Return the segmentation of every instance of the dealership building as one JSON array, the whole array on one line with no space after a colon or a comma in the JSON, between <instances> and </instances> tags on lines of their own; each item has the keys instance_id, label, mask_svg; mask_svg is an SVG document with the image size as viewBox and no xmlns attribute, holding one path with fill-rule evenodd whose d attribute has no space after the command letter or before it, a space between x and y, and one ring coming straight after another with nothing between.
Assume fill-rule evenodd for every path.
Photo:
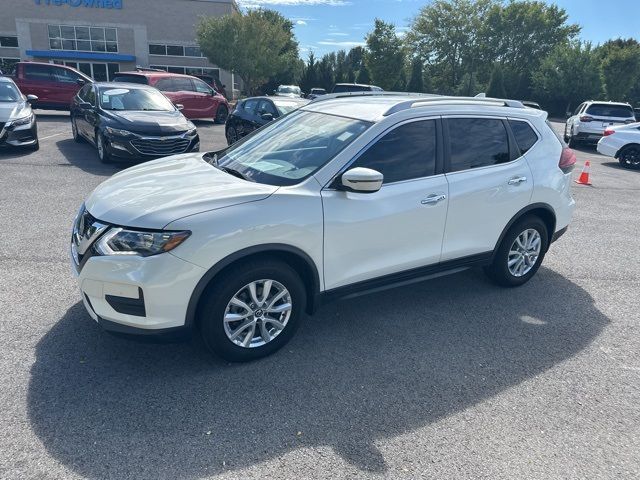
<instances>
[{"instance_id":1,"label":"dealership building","mask_svg":"<svg viewBox=\"0 0 640 480\"><path fill-rule=\"evenodd\" d=\"M178 73L195 74L210 74L218 77L230 93L234 80L232 74L210 63L202 54L197 44L195 30L200 16L220 16L239 11L235 0L0 0L0 69L10 72L12 64L20 60L56 63L72 66L98 81L109 81L116 72L133 70L137 67L156 68Z\"/></svg>"}]
</instances>

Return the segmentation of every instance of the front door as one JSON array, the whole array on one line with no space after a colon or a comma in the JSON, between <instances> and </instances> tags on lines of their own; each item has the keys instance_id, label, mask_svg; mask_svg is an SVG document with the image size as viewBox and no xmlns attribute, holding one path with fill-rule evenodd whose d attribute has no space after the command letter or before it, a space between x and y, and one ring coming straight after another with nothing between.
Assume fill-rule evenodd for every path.
<instances>
[{"instance_id":1,"label":"front door","mask_svg":"<svg viewBox=\"0 0 640 480\"><path fill-rule=\"evenodd\" d=\"M362 167L377 170L385 176L382 188L376 193L356 193L338 190L335 181L322 191L324 215L324 257L325 289L330 289L414 268L438 263L441 255L441 247L447 212L448 188L446 177L440 172L438 157L438 119L423 119L402 124L381 137L347 168Z\"/></svg>"},{"instance_id":2,"label":"front door","mask_svg":"<svg viewBox=\"0 0 640 480\"><path fill-rule=\"evenodd\" d=\"M482 117L444 118L446 151L445 165L449 188L449 211L443 243L442 261L491 252L508 222L523 208L529 204L533 189L533 178L526 159L519 154L515 145L510 145L506 119Z\"/></svg>"}]
</instances>

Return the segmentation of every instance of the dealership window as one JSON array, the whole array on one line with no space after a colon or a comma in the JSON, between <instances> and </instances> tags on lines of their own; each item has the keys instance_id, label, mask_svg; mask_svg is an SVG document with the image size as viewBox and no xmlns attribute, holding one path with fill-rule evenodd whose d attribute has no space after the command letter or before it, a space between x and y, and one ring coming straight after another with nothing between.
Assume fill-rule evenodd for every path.
<instances>
[{"instance_id":1,"label":"dealership window","mask_svg":"<svg viewBox=\"0 0 640 480\"><path fill-rule=\"evenodd\" d=\"M18 37L16 36L0 36L0 47L18 47Z\"/></svg>"},{"instance_id":2,"label":"dealership window","mask_svg":"<svg viewBox=\"0 0 640 480\"><path fill-rule=\"evenodd\" d=\"M192 67L188 66L184 67L180 66L154 65L150 65L150 68L162 70L167 71L171 73L175 73L191 75L209 75L219 80L220 78L220 69L215 68Z\"/></svg>"},{"instance_id":3,"label":"dealership window","mask_svg":"<svg viewBox=\"0 0 640 480\"><path fill-rule=\"evenodd\" d=\"M18 58L0 58L0 71L6 74L14 71L15 65L21 60Z\"/></svg>"},{"instance_id":4,"label":"dealership window","mask_svg":"<svg viewBox=\"0 0 640 480\"><path fill-rule=\"evenodd\" d=\"M80 26L54 25L48 25L48 32L50 49L55 50L69 50L82 51L105 52L118 52L117 29L113 28Z\"/></svg>"},{"instance_id":5,"label":"dealership window","mask_svg":"<svg viewBox=\"0 0 640 480\"><path fill-rule=\"evenodd\" d=\"M164 44L149 44L149 54L153 55L168 56L202 57L204 57L199 47L195 46L168 45Z\"/></svg>"}]
</instances>

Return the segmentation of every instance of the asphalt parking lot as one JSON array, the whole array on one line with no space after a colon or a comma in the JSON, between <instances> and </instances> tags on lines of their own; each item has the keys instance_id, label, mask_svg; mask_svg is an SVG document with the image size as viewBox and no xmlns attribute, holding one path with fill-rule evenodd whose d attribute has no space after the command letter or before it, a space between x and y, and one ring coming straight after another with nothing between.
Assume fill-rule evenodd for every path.
<instances>
[{"instance_id":1,"label":"asphalt parking lot","mask_svg":"<svg viewBox=\"0 0 640 480\"><path fill-rule=\"evenodd\" d=\"M102 332L83 310L67 257L70 224L83 199L96 185L126 165L101 166L92 147L72 141L68 114L39 112L40 152L0 151L0 478L90 478L94 479L257 478L638 478L640 474L640 217L639 212L640 172L624 170L591 148L578 149L579 166L591 159L593 187L575 186L576 214L568 233L552 246L538 275L524 287L508 290L491 285L479 271L468 271L429 282L328 305L306 321L292 342L277 354L252 364L230 365L209 356L199 343L149 344L113 337ZM203 150L224 146L223 127L199 121Z\"/></svg>"}]
</instances>

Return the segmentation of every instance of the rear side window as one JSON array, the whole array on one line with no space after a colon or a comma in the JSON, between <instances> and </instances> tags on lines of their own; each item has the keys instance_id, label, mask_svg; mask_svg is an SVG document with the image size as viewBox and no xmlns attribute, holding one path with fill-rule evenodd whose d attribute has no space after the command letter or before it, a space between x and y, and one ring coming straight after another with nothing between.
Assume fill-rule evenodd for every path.
<instances>
[{"instance_id":1,"label":"rear side window","mask_svg":"<svg viewBox=\"0 0 640 480\"><path fill-rule=\"evenodd\" d=\"M592 104L587 108L585 113L593 116L602 117L610 117L627 118L634 117L633 109L629 106L620 105L598 104Z\"/></svg>"},{"instance_id":2,"label":"rear side window","mask_svg":"<svg viewBox=\"0 0 640 480\"><path fill-rule=\"evenodd\" d=\"M147 78L141 75L116 75L113 79L114 82L124 82L140 84L148 84Z\"/></svg>"},{"instance_id":3,"label":"rear side window","mask_svg":"<svg viewBox=\"0 0 640 480\"><path fill-rule=\"evenodd\" d=\"M508 162L510 158L507 132L502 121L498 119L474 118L456 118L447 120L449 131L450 163L450 171L453 172L482 167Z\"/></svg>"},{"instance_id":4,"label":"rear side window","mask_svg":"<svg viewBox=\"0 0 640 480\"><path fill-rule=\"evenodd\" d=\"M510 127L514 135L521 154L525 153L538 141L538 137L534 130L527 122L515 120L509 120Z\"/></svg>"},{"instance_id":5,"label":"rear side window","mask_svg":"<svg viewBox=\"0 0 640 480\"><path fill-rule=\"evenodd\" d=\"M350 168L361 167L373 169L383 174L385 184L429 176L435 174L436 152L436 125L434 120L425 120L401 125L385 135L380 139L352 164Z\"/></svg>"},{"instance_id":6,"label":"rear side window","mask_svg":"<svg viewBox=\"0 0 640 480\"><path fill-rule=\"evenodd\" d=\"M24 73L26 78L30 80L40 80L53 81L50 74L51 70L50 67L42 65L28 64L24 64Z\"/></svg>"}]
</instances>

